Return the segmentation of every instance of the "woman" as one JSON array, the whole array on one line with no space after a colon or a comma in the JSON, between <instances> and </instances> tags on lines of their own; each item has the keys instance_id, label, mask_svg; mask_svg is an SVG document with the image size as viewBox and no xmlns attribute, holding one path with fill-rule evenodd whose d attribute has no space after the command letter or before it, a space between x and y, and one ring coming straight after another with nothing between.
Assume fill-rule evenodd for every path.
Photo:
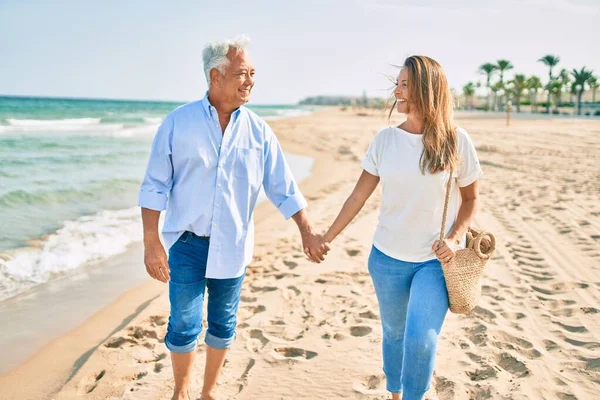
<instances>
[{"instance_id":1,"label":"woman","mask_svg":"<svg viewBox=\"0 0 600 400\"><path fill-rule=\"evenodd\" d=\"M400 72L394 94L398 111L408 117L400 126L385 129L378 134L371 145L362 164L364 169L354 189L333 224L325 234L325 239L330 243L357 215L380 181L382 185L382 196L379 220L368 264L378 300L383 330L383 369L387 379L387 388L395 399L411 400L422 399L429 387L433 372L437 341L448 309L448 296L441 265L452 260L458 248L464 248L466 232L475 215L478 202L478 180L482 173L474 147L466 131L454 126L452 121L453 99L442 67L432 59L421 55L407 58ZM453 170L452 192L449 206L446 239L442 244L435 239L440 234L446 184Z\"/></svg>"}]
</instances>

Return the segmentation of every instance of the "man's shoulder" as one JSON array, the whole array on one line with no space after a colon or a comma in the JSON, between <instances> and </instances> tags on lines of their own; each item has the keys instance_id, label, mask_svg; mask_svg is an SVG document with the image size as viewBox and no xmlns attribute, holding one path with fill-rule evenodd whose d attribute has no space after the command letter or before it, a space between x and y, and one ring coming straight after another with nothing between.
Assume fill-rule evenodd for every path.
<instances>
[{"instance_id":1,"label":"man's shoulder","mask_svg":"<svg viewBox=\"0 0 600 400\"><path fill-rule=\"evenodd\" d=\"M239 108L241 112L246 114L249 120L250 120L255 123L260 125L263 126L267 124L265 120L253 111L247 107L243 105Z\"/></svg>"},{"instance_id":2,"label":"man's shoulder","mask_svg":"<svg viewBox=\"0 0 600 400\"><path fill-rule=\"evenodd\" d=\"M169 113L166 117L174 120L183 117L187 117L191 112L195 112L202 107L202 100L196 100L181 105L176 108Z\"/></svg>"},{"instance_id":3,"label":"man's shoulder","mask_svg":"<svg viewBox=\"0 0 600 400\"><path fill-rule=\"evenodd\" d=\"M245 106L241 106L240 109L241 112L246 118L249 122L252 129L268 134L272 132L267 122L260 116Z\"/></svg>"}]
</instances>

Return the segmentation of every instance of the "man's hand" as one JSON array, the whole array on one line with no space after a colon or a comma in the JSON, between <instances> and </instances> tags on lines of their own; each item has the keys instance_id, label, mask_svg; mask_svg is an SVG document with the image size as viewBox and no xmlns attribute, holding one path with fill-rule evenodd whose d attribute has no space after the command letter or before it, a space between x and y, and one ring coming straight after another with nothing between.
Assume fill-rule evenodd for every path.
<instances>
[{"instance_id":1,"label":"man's hand","mask_svg":"<svg viewBox=\"0 0 600 400\"><path fill-rule=\"evenodd\" d=\"M310 231L302 234L302 242L305 254L314 262L319 263L325 259L324 256L330 251L329 243L327 242L322 234L318 234L312 231L312 228Z\"/></svg>"},{"instance_id":2,"label":"man's hand","mask_svg":"<svg viewBox=\"0 0 600 400\"><path fill-rule=\"evenodd\" d=\"M159 239L155 239L144 242L144 262L148 273L151 277L164 283L168 282L170 278L166 252Z\"/></svg>"}]
</instances>

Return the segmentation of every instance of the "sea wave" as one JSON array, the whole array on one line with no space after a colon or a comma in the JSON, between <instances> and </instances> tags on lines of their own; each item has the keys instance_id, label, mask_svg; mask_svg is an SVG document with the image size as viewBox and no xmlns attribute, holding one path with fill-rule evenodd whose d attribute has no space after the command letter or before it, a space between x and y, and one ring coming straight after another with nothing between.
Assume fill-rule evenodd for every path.
<instances>
[{"instance_id":1,"label":"sea wave","mask_svg":"<svg viewBox=\"0 0 600 400\"><path fill-rule=\"evenodd\" d=\"M8 118L4 120L6 121L7 125L17 127L55 127L74 126L89 125L100 124L102 118L82 118L60 119L55 120L33 119L20 119Z\"/></svg>"},{"instance_id":2,"label":"sea wave","mask_svg":"<svg viewBox=\"0 0 600 400\"><path fill-rule=\"evenodd\" d=\"M28 191L19 189L8 192L0 196L0 207L17 208L26 204L29 205L43 206L49 204L62 204L75 201L77 202L92 201L101 193L105 195L110 194L118 195L139 185L140 181L131 179L111 179L101 181L91 182L84 187L80 188L53 189L47 190Z\"/></svg>"},{"instance_id":3,"label":"sea wave","mask_svg":"<svg viewBox=\"0 0 600 400\"><path fill-rule=\"evenodd\" d=\"M0 301L7 299L45 282L66 274L91 263L97 262L124 252L130 244L141 241L142 237L141 221L139 208L134 207L129 209L113 211L102 211L96 214L65 222L62 228L48 236L36 245L0 253Z\"/></svg>"}]
</instances>

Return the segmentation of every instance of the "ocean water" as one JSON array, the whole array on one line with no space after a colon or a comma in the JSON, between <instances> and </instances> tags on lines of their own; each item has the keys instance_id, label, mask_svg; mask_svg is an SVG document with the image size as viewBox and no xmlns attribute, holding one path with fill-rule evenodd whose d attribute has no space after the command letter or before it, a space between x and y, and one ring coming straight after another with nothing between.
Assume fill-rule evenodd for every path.
<instances>
[{"instance_id":1,"label":"ocean water","mask_svg":"<svg viewBox=\"0 0 600 400\"><path fill-rule=\"evenodd\" d=\"M136 206L138 190L146 165L152 139L163 117L182 103L164 102L0 97L0 301L21 293L39 284L76 272L78 268L121 253L132 243L141 240L140 212ZM285 106L249 106L252 110L266 119L305 114L311 111L307 107ZM306 159L287 155L296 174L304 174L310 166Z\"/></svg>"}]
</instances>

